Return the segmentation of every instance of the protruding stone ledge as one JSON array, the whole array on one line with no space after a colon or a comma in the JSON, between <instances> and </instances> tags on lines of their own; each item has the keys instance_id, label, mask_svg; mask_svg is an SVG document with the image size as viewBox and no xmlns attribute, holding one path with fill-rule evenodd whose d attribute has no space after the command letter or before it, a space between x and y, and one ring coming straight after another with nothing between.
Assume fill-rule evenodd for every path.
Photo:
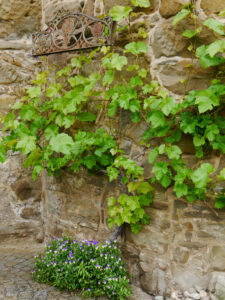
<instances>
[{"instance_id":1,"label":"protruding stone ledge","mask_svg":"<svg viewBox=\"0 0 225 300\"><path fill-rule=\"evenodd\" d=\"M32 48L32 44L31 40L22 40L12 41L8 41L0 39L0 50L28 50Z\"/></svg>"}]
</instances>

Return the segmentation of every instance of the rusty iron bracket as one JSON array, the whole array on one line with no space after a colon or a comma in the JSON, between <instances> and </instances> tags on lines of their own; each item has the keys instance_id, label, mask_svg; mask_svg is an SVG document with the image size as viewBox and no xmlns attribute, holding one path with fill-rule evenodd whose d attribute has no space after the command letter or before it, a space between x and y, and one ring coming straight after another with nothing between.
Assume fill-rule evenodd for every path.
<instances>
[{"instance_id":1,"label":"rusty iron bracket","mask_svg":"<svg viewBox=\"0 0 225 300\"><path fill-rule=\"evenodd\" d=\"M45 31L34 33L32 36L33 47L32 50L32 55L35 56L47 55L56 53L100 47L106 45L111 45L112 41L113 25L114 23L111 17L107 17L100 19L80 13L71 14L65 15L61 17L53 22L49 26Z\"/></svg>"}]
</instances>

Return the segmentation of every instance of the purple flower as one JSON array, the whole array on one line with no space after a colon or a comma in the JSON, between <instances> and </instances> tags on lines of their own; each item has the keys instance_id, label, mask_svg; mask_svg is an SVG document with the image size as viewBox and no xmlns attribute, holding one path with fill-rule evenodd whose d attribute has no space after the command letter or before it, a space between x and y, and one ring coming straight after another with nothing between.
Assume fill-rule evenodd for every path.
<instances>
[{"instance_id":1,"label":"purple flower","mask_svg":"<svg viewBox=\"0 0 225 300\"><path fill-rule=\"evenodd\" d=\"M101 266L97 264L94 266L97 268L101 268Z\"/></svg>"}]
</instances>

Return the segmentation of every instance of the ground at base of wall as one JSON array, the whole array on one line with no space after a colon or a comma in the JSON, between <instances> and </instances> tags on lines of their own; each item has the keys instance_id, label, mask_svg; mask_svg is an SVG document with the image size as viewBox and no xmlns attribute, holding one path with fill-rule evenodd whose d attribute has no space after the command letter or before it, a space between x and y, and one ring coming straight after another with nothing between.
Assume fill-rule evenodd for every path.
<instances>
[{"instance_id":1,"label":"ground at base of wall","mask_svg":"<svg viewBox=\"0 0 225 300\"><path fill-rule=\"evenodd\" d=\"M60 291L51 286L40 284L31 279L30 275L33 267L33 256L45 248L43 244L24 244L24 247L18 247L19 242L12 245L5 245L0 247L0 300L60 300L68 299L73 300L82 300L80 297L71 293ZM225 298L221 298L219 292L222 292L222 287L217 284L218 288L215 292L218 295L210 294L203 290L198 286L182 293L175 291L172 292L171 297L164 298L163 296L151 295L144 293L139 287L133 287L133 294L130 300L221 300ZM100 300L106 300L105 298Z\"/></svg>"}]
</instances>

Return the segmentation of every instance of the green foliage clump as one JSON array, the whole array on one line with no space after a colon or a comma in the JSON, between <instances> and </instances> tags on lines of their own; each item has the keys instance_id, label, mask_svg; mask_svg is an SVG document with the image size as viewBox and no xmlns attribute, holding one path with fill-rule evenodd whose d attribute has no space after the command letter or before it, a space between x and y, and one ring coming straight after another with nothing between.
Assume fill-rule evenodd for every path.
<instances>
[{"instance_id":1,"label":"green foliage clump","mask_svg":"<svg viewBox=\"0 0 225 300\"><path fill-rule=\"evenodd\" d=\"M102 296L106 296L110 299L127 299L130 295L131 290L129 284L129 276L122 258L121 257L121 253L117 242L111 242L107 241L103 244L99 243L96 241L84 241L80 242L66 237L51 240L45 249L45 253L35 257L35 264L34 269L32 272L32 277L39 282L50 284L62 290L77 291L81 292L82 296L86 298Z\"/></svg>"}]
</instances>

